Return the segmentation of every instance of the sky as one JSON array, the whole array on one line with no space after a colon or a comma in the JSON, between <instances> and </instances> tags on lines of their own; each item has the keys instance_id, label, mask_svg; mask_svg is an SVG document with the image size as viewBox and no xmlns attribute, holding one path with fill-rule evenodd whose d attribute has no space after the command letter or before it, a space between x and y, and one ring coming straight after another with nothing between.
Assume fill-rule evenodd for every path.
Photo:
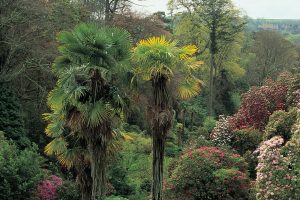
<instances>
[{"instance_id":1,"label":"sky","mask_svg":"<svg viewBox=\"0 0 300 200\"><path fill-rule=\"evenodd\" d=\"M300 19L300 0L233 0L236 6L240 8L244 13L253 18L277 19ZM133 1L137 2L143 6L134 6L134 8L140 12L149 14L158 11L166 11L168 14L167 8L167 4L168 0L143 0L139 3L138 0Z\"/></svg>"}]
</instances>

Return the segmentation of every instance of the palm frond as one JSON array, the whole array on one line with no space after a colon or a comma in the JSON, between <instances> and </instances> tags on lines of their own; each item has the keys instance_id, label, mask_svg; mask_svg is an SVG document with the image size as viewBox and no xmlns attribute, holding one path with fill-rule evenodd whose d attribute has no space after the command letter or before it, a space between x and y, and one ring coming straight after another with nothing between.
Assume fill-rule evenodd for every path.
<instances>
[{"instance_id":1,"label":"palm frond","mask_svg":"<svg viewBox=\"0 0 300 200\"><path fill-rule=\"evenodd\" d=\"M44 150L45 154L48 155L59 155L63 153L67 150L67 143L64 139L63 137L59 137L54 139L48 144L47 144Z\"/></svg>"},{"instance_id":2,"label":"palm frond","mask_svg":"<svg viewBox=\"0 0 300 200\"><path fill-rule=\"evenodd\" d=\"M188 99L192 97L196 96L200 93L201 89L201 87L203 83L201 80L194 78L190 78L184 81L178 86L177 91L179 98L184 99L182 100Z\"/></svg>"},{"instance_id":3,"label":"palm frond","mask_svg":"<svg viewBox=\"0 0 300 200\"><path fill-rule=\"evenodd\" d=\"M194 45L188 45L186 46L185 46L181 48L180 47L179 54L180 58L183 60L185 60L194 55L197 51L198 50L196 46Z\"/></svg>"},{"instance_id":4,"label":"palm frond","mask_svg":"<svg viewBox=\"0 0 300 200\"><path fill-rule=\"evenodd\" d=\"M46 126L45 132L48 137L56 138L57 137L62 136L62 135L64 131L64 121L62 120L56 120L49 123L48 122L47 128Z\"/></svg>"},{"instance_id":5,"label":"palm frond","mask_svg":"<svg viewBox=\"0 0 300 200\"><path fill-rule=\"evenodd\" d=\"M112 44L111 48L109 50L110 52L116 60L120 61L121 60L128 59L130 56L130 51L132 44L132 38L129 32L124 29L113 27L109 28L106 28L105 31L107 35L111 38Z\"/></svg>"},{"instance_id":6,"label":"palm frond","mask_svg":"<svg viewBox=\"0 0 300 200\"><path fill-rule=\"evenodd\" d=\"M85 104L77 103L76 107L82 115L83 119L81 120L84 121L88 126L95 127L99 126L102 123L111 119L112 115L112 107L108 104L101 101L98 101L94 103L87 103Z\"/></svg>"},{"instance_id":7,"label":"palm frond","mask_svg":"<svg viewBox=\"0 0 300 200\"><path fill-rule=\"evenodd\" d=\"M64 105L63 103L65 99L65 93L63 89L58 87L55 87L48 95L47 103L50 108L54 111L60 110L63 109Z\"/></svg>"}]
</instances>

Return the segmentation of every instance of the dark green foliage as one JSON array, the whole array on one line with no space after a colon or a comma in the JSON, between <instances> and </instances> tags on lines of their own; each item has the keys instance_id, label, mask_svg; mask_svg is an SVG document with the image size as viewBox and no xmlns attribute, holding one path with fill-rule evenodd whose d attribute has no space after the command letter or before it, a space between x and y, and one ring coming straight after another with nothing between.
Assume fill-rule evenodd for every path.
<instances>
[{"instance_id":1,"label":"dark green foliage","mask_svg":"<svg viewBox=\"0 0 300 200\"><path fill-rule=\"evenodd\" d=\"M135 200L146 199L147 194L151 189L151 155L151 139L144 136L140 133L125 133L129 139L119 144L120 149L115 157L111 162L109 169L109 182L111 183L115 190L113 194L116 196L120 196Z\"/></svg>"},{"instance_id":2,"label":"dark green foliage","mask_svg":"<svg viewBox=\"0 0 300 200\"><path fill-rule=\"evenodd\" d=\"M294 93L300 88L300 73L296 74L288 73L283 73L279 78L283 83L287 84L288 88L287 95L286 103L287 101L287 107L291 107L295 106L296 102L299 99L298 94Z\"/></svg>"},{"instance_id":3,"label":"dark green foliage","mask_svg":"<svg viewBox=\"0 0 300 200\"><path fill-rule=\"evenodd\" d=\"M216 120L212 117L206 117L203 124L203 129L207 131L209 133L211 133L214 128L216 125Z\"/></svg>"},{"instance_id":4,"label":"dark green foliage","mask_svg":"<svg viewBox=\"0 0 300 200\"><path fill-rule=\"evenodd\" d=\"M228 78L228 72L225 70L221 70L220 73L220 75L216 78L215 83L215 98L214 107L216 116L223 115L221 114L229 115L234 113L235 107L234 102L233 102L231 97L231 93L233 89L233 85Z\"/></svg>"},{"instance_id":5,"label":"dark green foliage","mask_svg":"<svg viewBox=\"0 0 300 200\"><path fill-rule=\"evenodd\" d=\"M256 129L252 128L246 128L248 129L243 129L235 131L232 133L233 137L230 145L233 148L241 155L243 155L248 151L252 152L256 150L256 149L262 141L262 139L263 133Z\"/></svg>"},{"instance_id":6,"label":"dark green foliage","mask_svg":"<svg viewBox=\"0 0 300 200\"><path fill-rule=\"evenodd\" d=\"M20 105L17 98L14 93L9 86L4 84L0 84L0 131L4 131L6 137L15 141L19 146L23 147L29 145L29 142L26 136L26 133L24 127L24 123L21 112Z\"/></svg>"},{"instance_id":7,"label":"dark green foliage","mask_svg":"<svg viewBox=\"0 0 300 200\"><path fill-rule=\"evenodd\" d=\"M116 194L124 196L126 196L130 195L134 193L134 188L129 185L128 184L128 178L127 171L124 165L123 163L122 165L122 160L121 155L120 157L113 161L113 165L112 165L109 173L110 175L110 179L109 177L110 182L113 186L115 190Z\"/></svg>"},{"instance_id":8,"label":"dark green foliage","mask_svg":"<svg viewBox=\"0 0 300 200\"><path fill-rule=\"evenodd\" d=\"M75 182L75 180L70 180L72 181L67 180L62 182L64 183L57 189L56 194L56 200L79 200L80 198L80 193L78 185Z\"/></svg>"},{"instance_id":9,"label":"dark green foliage","mask_svg":"<svg viewBox=\"0 0 300 200\"><path fill-rule=\"evenodd\" d=\"M258 164L258 162L257 155L253 153L255 152L250 151L246 151L243 156L248 165L248 170L249 176L253 181L256 177L256 168Z\"/></svg>"},{"instance_id":10,"label":"dark green foliage","mask_svg":"<svg viewBox=\"0 0 300 200\"><path fill-rule=\"evenodd\" d=\"M281 111L277 111L272 114L269 119L269 121L265 129L264 139L267 140L272 138L273 137L278 135L283 137L284 141L288 141L291 137L291 131L292 127L296 121L297 119L297 108L294 108L289 111L290 112Z\"/></svg>"},{"instance_id":11,"label":"dark green foliage","mask_svg":"<svg viewBox=\"0 0 300 200\"><path fill-rule=\"evenodd\" d=\"M105 199L107 200L127 200L129 199L119 196L110 196Z\"/></svg>"},{"instance_id":12,"label":"dark green foliage","mask_svg":"<svg viewBox=\"0 0 300 200\"><path fill-rule=\"evenodd\" d=\"M173 143L169 142L166 143L165 155L171 157L175 157L179 155L180 155L182 148L183 147L178 146Z\"/></svg>"},{"instance_id":13,"label":"dark green foliage","mask_svg":"<svg viewBox=\"0 0 300 200\"><path fill-rule=\"evenodd\" d=\"M43 171L41 167L43 162L43 158L38 154L37 150L37 146L33 146L20 151L14 143L7 141L2 133L0 133L0 196L0 200L23 200L32 197L35 190L39 182L43 177Z\"/></svg>"},{"instance_id":14,"label":"dark green foliage","mask_svg":"<svg viewBox=\"0 0 300 200\"><path fill-rule=\"evenodd\" d=\"M235 150L241 155L242 155L248 164L248 170L250 178L255 178L256 176L256 167L258 163L257 156L252 153L258 148L260 143L262 142L263 134L262 132L256 129L252 128L246 128L248 129L243 129L234 131L232 134L233 136L230 146Z\"/></svg>"}]
</instances>

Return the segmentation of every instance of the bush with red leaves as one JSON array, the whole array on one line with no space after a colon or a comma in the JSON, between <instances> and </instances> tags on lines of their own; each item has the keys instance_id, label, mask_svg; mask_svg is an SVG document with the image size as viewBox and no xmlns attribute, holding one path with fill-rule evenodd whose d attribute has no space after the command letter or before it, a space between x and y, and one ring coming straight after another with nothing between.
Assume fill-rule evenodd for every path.
<instances>
[{"instance_id":1,"label":"bush with red leaves","mask_svg":"<svg viewBox=\"0 0 300 200\"><path fill-rule=\"evenodd\" d=\"M206 199L223 200L235 199L237 200L248 199L250 184L246 171L247 171L247 165L244 159L240 155L236 154L230 153L220 148L203 146L203 147L188 152L181 156L171 171L170 178L165 180L164 185L164 200L178 199L185 200L208 200Z\"/></svg>"},{"instance_id":2,"label":"bush with red leaves","mask_svg":"<svg viewBox=\"0 0 300 200\"><path fill-rule=\"evenodd\" d=\"M253 127L260 130L263 130L267 123L270 115L277 110L285 110L286 106L287 85L281 82L271 81L273 80L267 80L264 86L260 87L253 87L246 93L242 95L242 99L241 106L239 110L230 120L230 122L232 129L241 129Z\"/></svg>"}]
</instances>

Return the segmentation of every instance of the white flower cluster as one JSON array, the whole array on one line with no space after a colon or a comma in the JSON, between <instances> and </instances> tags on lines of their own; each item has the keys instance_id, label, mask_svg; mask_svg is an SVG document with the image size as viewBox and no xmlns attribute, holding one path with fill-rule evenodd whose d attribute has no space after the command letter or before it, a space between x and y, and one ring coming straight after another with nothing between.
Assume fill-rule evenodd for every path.
<instances>
[{"instance_id":1,"label":"white flower cluster","mask_svg":"<svg viewBox=\"0 0 300 200\"><path fill-rule=\"evenodd\" d=\"M282 157L280 153L280 149L282 145L284 142L283 138L279 136L276 136L269 140L264 142L258 149L259 154L258 158L257 175L256 183L257 187L257 192L256 196L258 200L262 200L273 199L276 192L281 190L280 185L277 185L273 180L273 172L276 170L284 170L279 164Z\"/></svg>"},{"instance_id":2,"label":"white flower cluster","mask_svg":"<svg viewBox=\"0 0 300 200\"><path fill-rule=\"evenodd\" d=\"M230 130L229 117L225 117L224 115L220 115L219 120L220 121L216 122L216 125L212 132L210 136L211 140L213 141L215 145L220 146L228 145L230 144L233 137L233 136Z\"/></svg>"}]
</instances>

